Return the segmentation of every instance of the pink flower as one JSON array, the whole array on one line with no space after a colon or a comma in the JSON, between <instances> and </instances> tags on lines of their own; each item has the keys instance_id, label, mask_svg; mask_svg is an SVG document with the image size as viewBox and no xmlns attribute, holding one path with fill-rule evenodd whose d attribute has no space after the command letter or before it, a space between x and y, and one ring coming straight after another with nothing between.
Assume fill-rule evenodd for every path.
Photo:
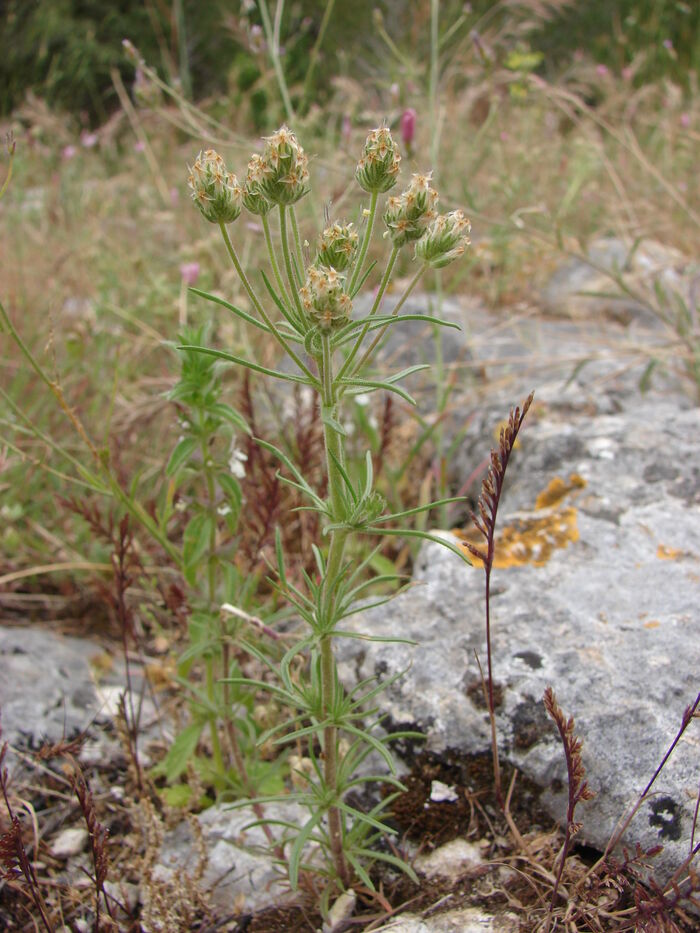
<instances>
[{"instance_id":1,"label":"pink flower","mask_svg":"<svg viewBox=\"0 0 700 933\"><path fill-rule=\"evenodd\" d=\"M608 75L609 71L608 67L603 64L598 64L595 69L596 73L599 77L605 77Z\"/></svg>"},{"instance_id":2,"label":"pink flower","mask_svg":"<svg viewBox=\"0 0 700 933\"><path fill-rule=\"evenodd\" d=\"M183 283L187 286L191 286L195 284L200 274L200 265L196 262L190 262L188 263L184 263L180 265L180 272Z\"/></svg>"},{"instance_id":3,"label":"pink flower","mask_svg":"<svg viewBox=\"0 0 700 933\"><path fill-rule=\"evenodd\" d=\"M409 150L415 137L416 121L416 112L414 108L406 108L403 112L400 119L400 129L403 143Z\"/></svg>"},{"instance_id":4,"label":"pink flower","mask_svg":"<svg viewBox=\"0 0 700 933\"><path fill-rule=\"evenodd\" d=\"M81 134L80 138L81 144L84 148L92 148L98 143L99 139L97 133L91 132L84 130Z\"/></svg>"},{"instance_id":5,"label":"pink flower","mask_svg":"<svg viewBox=\"0 0 700 933\"><path fill-rule=\"evenodd\" d=\"M622 69L621 74L623 80L627 81L631 81L634 76L634 70L631 66L627 66Z\"/></svg>"},{"instance_id":6,"label":"pink flower","mask_svg":"<svg viewBox=\"0 0 700 933\"><path fill-rule=\"evenodd\" d=\"M341 137L343 144L347 146L349 144L351 136L352 128L350 117L347 114L342 117L341 132Z\"/></svg>"},{"instance_id":7,"label":"pink flower","mask_svg":"<svg viewBox=\"0 0 700 933\"><path fill-rule=\"evenodd\" d=\"M62 159L67 160L65 161L72 159L77 153L77 148L73 145L67 145L62 149L61 154Z\"/></svg>"},{"instance_id":8,"label":"pink flower","mask_svg":"<svg viewBox=\"0 0 700 933\"><path fill-rule=\"evenodd\" d=\"M501 131L500 135L499 139L500 138L501 142L506 143L509 139L509 134L505 131Z\"/></svg>"},{"instance_id":9,"label":"pink flower","mask_svg":"<svg viewBox=\"0 0 700 933\"><path fill-rule=\"evenodd\" d=\"M139 140L134 143L134 151L139 153L144 151L145 147L145 145L143 141Z\"/></svg>"},{"instance_id":10,"label":"pink flower","mask_svg":"<svg viewBox=\"0 0 700 933\"><path fill-rule=\"evenodd\" d=\"M685 112L680 115L680 125L684 128L690 127L691 122L690 113Z\"/></svg>"}]
</instances>

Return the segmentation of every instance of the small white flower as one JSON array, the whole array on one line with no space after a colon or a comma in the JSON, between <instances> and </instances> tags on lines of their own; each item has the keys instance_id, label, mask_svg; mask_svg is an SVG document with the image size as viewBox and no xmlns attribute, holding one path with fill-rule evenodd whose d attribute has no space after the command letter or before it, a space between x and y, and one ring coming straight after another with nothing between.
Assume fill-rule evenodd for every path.
<instances>
[{"instance_id":1,"label":"small white flower","mask_svg":"<svg viewBox=\"0 0 700 933\"><path fill-rule=\"evenodd\" d=\"M225 516L231 513L231 507L227 504L221 504L217 509L217 513L222 516Z\"/></svg>"},{"instance_id":2,"label":"small white flower","mask_svg":"<svg viewBox=\"0 0 700 933\"><path fill-rule=\"evenodd\" d=\"M244 465L248 458L244 452L234 446L231 449L229 459L229 469L232 475L239 479L243 478L245 475L245 467Z\"/></svg>"}]
</instances>

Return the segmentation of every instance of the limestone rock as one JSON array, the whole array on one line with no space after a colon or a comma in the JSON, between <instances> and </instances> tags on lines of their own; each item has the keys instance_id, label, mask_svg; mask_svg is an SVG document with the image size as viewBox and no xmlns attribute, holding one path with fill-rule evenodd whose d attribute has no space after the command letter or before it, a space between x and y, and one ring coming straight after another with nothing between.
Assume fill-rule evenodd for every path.
<instances>
[{"instance_id":1,"label":"limestone rock","mask_svg":"<svg viewBox=\"0 0 700 933\"><path fill-rule=\"evenodd\" d=\"M674 304L671 297L674 293L682 297L692 310L697 300L700 270L678 251L653 240L644 241L634 249L615 237L603 237L591 243L587 252L588 260L576 257L567 260L558 267L544 289L541 297L545 310L552 314L579 319L587 319L600 314L627 323L640 317L650 324L659 324L660 320L649 308L659 301L658 288L663 294L662 310L674 312ZM639 301L621 290L609 273L622 275L627 286L644 300Z\"/></svg>"},{"instance_id":2,"label":"limestone rock","mask_svg":"<svg viewBox=\"0 0 700 933\"><path fill-rule=\"evenodd\" d=\"M99 703L91 677L89 660L100 652L95 646L80 639L57 635L41 627L29 626L11 628L0 627L0 704L3 739L13 744L27 742L34 746L46 739L54 743L64 737L71 737L86 728L99 710Z\"/></svg>"},{"instance_id":3,"label":"limestone rock","mask_svg":"<svg viewBox=\"0 0 700 933\"><path fill-rule=\"evenodd\" d=\"M511 913L493 915L479 908L470 907L446 911L423 919L411 914L403 914L395 920L377 929L376 933L517 933L519 928L517 918Z\"/></svg>"},{"instance_id":4,"label":"limestone rock","mask_svg":"<svg viewBox=\"0 0 700 933\"><path fill-rule=\"evenodd\" d=\"M200 884L201 888L207 892L213 904L237 912L251 912L290 897L288 879L275 864L269 852L269 844L260 826L246 829L256 818L250 807L233 809L225 804L214 806L196 816L201 845L188 823L182 822L164 838L158 868L164 878L176 873L194 875L199 852L203 850L208 856ZM283 819L303 825L308 814L296 805L265 805L265 817L271 819Z\"/></svg>"}]
</instances>

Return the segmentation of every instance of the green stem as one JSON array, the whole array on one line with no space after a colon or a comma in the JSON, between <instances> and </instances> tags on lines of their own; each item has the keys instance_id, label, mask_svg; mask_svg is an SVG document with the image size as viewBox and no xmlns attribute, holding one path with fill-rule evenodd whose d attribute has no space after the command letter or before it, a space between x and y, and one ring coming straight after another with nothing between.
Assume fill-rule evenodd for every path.
<instances>
[{"instance_id":1,"label":"green stem","mask_svg":"<svg viewBox=\"0 0 700 933\"><path fill-rule=\"evenodd\" d=\"M290 213L292 221L292 229L296 248L298 265L300 274L303 274L303 270L305 269L304 256L303 256L301 240L296 215L295 206L291 204ZM303 284L301 281L299 285Z\"/></svg>"},{"instance_id":2,"label":"green stem","mask_svg":"<svg viewBox=\"0 0 700 933\"><path fill-rule=\"evenodd\" d=\"M394 246L391 254L372 307L367 318L372 318L377 312L379 308L383 297L390 280L399 251L398 247ZM339 379L348 371L361 347L363 341L366 336L371 325L371 320L368 319L364 325L351 351L345 360L338 374Z\"/></svg>"},{"instance_id":3,"label":"green stem","mask_svg":"<svg viewBox=\"0 0 700 933\"><path fill-rule=\"evenodd\" d=\"M304 322L305 316L299 295L295 279L289 246L287 222L286 210L286 206L279 204L280 226L280 234L284 260L288 283L300 321Z\"/></svg>"},{"instance_id":4,"label":"green stem","mask_svg":"<svg viewBox=\"0 0 700 933\"><path fill-rule=\"evenodd\" d=\"M332 720L335 708L336 664L333 651L332 632L335 625L337 589L342 569L343 555L348 532L344 530L336 530L331 532L329 549L321 595L319 624L324 632L320 640L321 666L322 720ZM324 443L327 465L329 493L335 521L342 518L343 510L342 478L336 462L343 462L344 456L342 438L324 421ZM349 886L350 878L347 863L344 853L343 821L339 807L331 806L328 811L328 827L332 857L339 878L344 887ZM336 725L329 725L324 728L323 742L324 758L324 780L327 790L337 797L338 733ZM332 366L332 354L330 338L325 335L322 340L323 351L322 364L322 407L335 417L336 404Z\"/></svg>"},{"instance_id":5,"label":"green stem","mask_svg":"<svg viewBox=\"0 0 700 933\"><path fill-rule=\"evenodd\" d=\"M371 196L368 219L361 246L348 288L348 292L351 296L356 284L360 277L366 258L374 227L378 200L378 192L372 192Z\"/></svg>"},{"instance_id":6,"label":"green stem","mask_svg":"<svg viewBox=\"0 0 700 933\"><path fill-rule=\"evenodd\" d=\"M272 240L269 222L267 215L263 214L261 218L269 256L271 264L277 285L280 291L280 296L289 309L291 307L291 302L282 278Z\"/></svg>"},{"instance_id":7,"label":"green stem","mask_svg":"<svg viewBox=\"0 0 700 933\"><path fill-rule=\"evenodd\" d=\"M309 380L314 384L318 384L315 377L276 327L265 311L254 291L242 267L228 234L225 225L222 221L219 225L231 260L254 307L284 350ZM297 299L298 310L302 311L298 295L294 292Z\"/></svg>"},{"instance_id":8,"label":"green stem","mask_svg":"<svg viewBox=\"0 0 700 933\"><path fill-rule=\"evenodd\" d=\"M258 0L258 4L268 47L287 118L290 123L294 123L295 115L281 64L279 52L279 40L281 25L281 18L283 7L283 0L278 0L275 16L275 28L273 29L266 0Z\"/></svg>"},{"instance_id":9,"label":"green stem","mask_svg":"<svg viewBox=\"0 0 700 933\"><path fill-rule=\"evenodd\" d=\"M359 373L367 362L371 357L375 349L382 339L389 325L388 323L381 328L357 365L355 366L351 375L353 376ZM426 269L426 265L424 263L415 275L405 290L396 306L392 311L393 318L398 315L403 305L410 295Z\"/></svg>"}]
</instances>

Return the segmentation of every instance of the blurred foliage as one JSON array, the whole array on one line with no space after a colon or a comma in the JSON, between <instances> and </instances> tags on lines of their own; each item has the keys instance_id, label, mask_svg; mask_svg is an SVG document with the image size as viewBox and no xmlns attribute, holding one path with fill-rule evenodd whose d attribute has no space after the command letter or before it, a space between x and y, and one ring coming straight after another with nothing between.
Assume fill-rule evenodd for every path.
<instances>
[{"instance_id":1,"label":"blurred foliage","mask_svg":"<svg viewBox=\"0 0 700 933\"><path fill-rule=\"evenodd\" d=\"M687 84L689 70L700 71L700 3L696 0L615 0L578 0L569 6L564 6L557 16L532 37L533 45L544 53L550 65L555 68L570 60L571 53L579 49L599 62L617 71L634 65L635 81L640 84L667 76L681 85Z\"/></svg>"},{"instance_id":2,"label":"blurred foliage","mask_svg":"<svg viewBox=\"0 0 700 933\"><path fill-rule=\"evenodd\" d=\"M117 67L128 86L133 78L133 65L125 56L120 41L128 37L163 78L197 100L211 93L227 93L254 130L269 128L279 119L278 93L271 76L270 58L263 39L258 4L250 0L108 0L3 0L3 27L0 31L0 115L20 105L30 89L51 107L68 111L93 124L101 123L118 104L109 71ZM441 51L442 57L457 49L467 33L484 28L503 27L513 46L541 54L550 70L567 65L577 48L616 71L633 64L636 83L665 76L686 84L689 69L700 69L700 4L695 0L558 0L542 5L541 0L522 0L502 6L491 0L478 0L466 5L459 0L441 0L440 11L441 31L457 26ZM329 77L360 72L374 79L396 80L385 47L377 38L373 10L381 11L387 31L419 69L429 56L430 3L401 0L356 0L351 4L336 4L320 49L312 86L306 88L307 97L322 105L333 87ZM281 6L280 58L295 107L298 103L326 5L325 0L289 0ZM277 3L267 0L272 17Z\"/></svg>"},{"instance_id":3,"label":"blurred foliage","mask_svg":"<svg viewBox=\"0 0 700 933\"><path fill-rule=\"evenodd\" d=\"M229 66L238 49L234 36L221 29L222 10L228 5L222 0L167 0L5 0L4 21L0 36L0 113L6 114L21 104L28 89L44 99L50 106L84 115L93 123L104 121L117 102L110 75L111 69L117 68L125 81L130 82L134 71L122 48L122 39L129 38L166 79L182 83L187 92L191 74L193 94L200 95L225 86Z\"/></svg>"}]
</instances>

